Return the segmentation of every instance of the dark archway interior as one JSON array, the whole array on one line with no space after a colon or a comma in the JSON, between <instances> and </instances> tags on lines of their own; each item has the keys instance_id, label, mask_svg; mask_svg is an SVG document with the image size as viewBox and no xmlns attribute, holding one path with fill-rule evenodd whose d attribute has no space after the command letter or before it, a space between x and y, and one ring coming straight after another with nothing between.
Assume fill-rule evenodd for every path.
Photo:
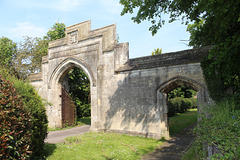
<instances>
[{"instance_id":1,"label":"dark archway interior","mask_svg":"<svg viewBox=\"0 0 240 160\"><path fill-rule=\"evenodd\" d=\"M90 124L91 120L90 118L91 116L91 101L90 86L90 82L88 77L84 72L83 70L77 67L73 66L72 66L65 72L61 79L61 84L64 89L71 98L74 104L75 112L75 124L81 123L83 121L84 124ZM61 107L64 109L64 107L70 107L65 105ZM64 116L64 111L63 113L63 118Z\"/></svg>"},{"instance_id":2,"label":"dark archway interior","mask_svg":"<svg viewBox=\"0 0 240 160\"><path fill-rule=\"evenodd\" d=\"M198 91L198 88L193 84L189 82L180 80L176 80L172 82L166 86L166 87L161 90L163 93L167 93L167 94L174 89L181 86L184 86L193 90Z\"/></svg>"},{"instance_id":3,"label":"dark archway interior","mask_svg":"<svg viewBox=\"0 0 240 160\"><path fill-rule=\"evenodd\" d=\"M197 106L197 93L199 90L199 86L194 85L191 81L184 80L180 79L175 79L175 80L165 84L165 85L161 90L161 92L166 94L166 102L168 110L168 115L167 113L168 119L169 131L170 135L173 135L177 133L181 128L182 130L181 126L186 127L190 124L192 123L196 123L197 119L197 109L193 109L198 107ZM183 120L180 116L184 114L184 116L189 116L189 118Z\"/></svg>"}]
</instances>

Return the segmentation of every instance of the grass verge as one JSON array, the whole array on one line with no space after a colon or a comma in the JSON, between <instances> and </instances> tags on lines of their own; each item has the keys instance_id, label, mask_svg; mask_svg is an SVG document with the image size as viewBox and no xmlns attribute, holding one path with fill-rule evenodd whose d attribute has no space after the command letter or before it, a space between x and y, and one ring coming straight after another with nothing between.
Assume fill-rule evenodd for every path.
<instances>
[{"instance_id":1,"label":"grass verge","mask_svg":"<svg viewBox=\"0 0 240 160\"><path fill-rule=\"evenodd\" d=\"M190 148L184 155L181 159L182 160L196 160L203 159L198 155L197 154L197 150L199 149L195 143L193 143L193 144Z\"/></svg>"},{"instance_id":2,"label":"grass verge","mask_svg":"<svg viewBox=\"0 0 240 160\"><path fill-rule=\"evenodd\" d=\"M150 138L139 137L135 136L124 135L113 133L102 133L104 132L96 133L91 133L91 132L83 135L72 137L68 137L65 144L56 144L55 147L50 144L46 144L45 150L49 151L47 159L50 160L71 159L72 160L79 159L83 160L88 159L96 159L100 160L113 159L126 160L124 159L133 160L140 159L144 155L150 152L155 151L153 150L162 144L162 141Z\"/></svg>"},{"instance_id":3,"label":"grass verge","mask_svg":"<svg viewBox=\"0 0 240 160\"><path fill-rule=\"evenodd\" d=\"M183 129L193 124L197 123L197 109L189 109L187 112L183 113L176 113L178 114L173 117L170 117L169 120L169 132L170 136L174 136L173 135L178 133Z\"/></svg>"}]
</instances>

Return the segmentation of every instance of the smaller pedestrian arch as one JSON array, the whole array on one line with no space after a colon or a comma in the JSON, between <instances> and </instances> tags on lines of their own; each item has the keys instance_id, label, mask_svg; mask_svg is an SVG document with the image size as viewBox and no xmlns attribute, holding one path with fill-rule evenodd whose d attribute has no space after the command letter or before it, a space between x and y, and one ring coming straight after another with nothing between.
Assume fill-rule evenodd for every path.
<instances>
[{"instance_id":1,"label":"smaller pedestrian arch","mask_svg":"<svg viewBox=\"0 0 240 160\"><path fill-rule=\"evenodd\" d=\"M168 99L168 93L174 89L180 86L184 86L194 90L197 91L198 103L198 110L200 106L200 104L205 104L206 102L206 98L205 100L206 94L206 87L202 84L195 80L188 77L180 76L176 76L172 78L171 78L168 80L164 82L163 82L157 90L157 105L160 111L162 119L162 122L164 122L166 128L161 130L166 133L163 133L161 134L166 136L164 137L169 137L169 128L168 115L167 117L168 111L167 101Z\"/></svg>"}]
</instances>

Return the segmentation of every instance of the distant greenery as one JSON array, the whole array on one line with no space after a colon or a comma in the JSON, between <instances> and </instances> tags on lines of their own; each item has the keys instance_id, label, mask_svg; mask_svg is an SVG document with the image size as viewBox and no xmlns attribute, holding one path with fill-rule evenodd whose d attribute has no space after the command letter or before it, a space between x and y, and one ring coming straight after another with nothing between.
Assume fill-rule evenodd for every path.
<instances>
[{"instance_id":1,"label":"distant greenery","mask_svg":"<svg viewBox=\"0 0 240 160\"><path fill-rule=\"evenodd\" d=\"M183 113L179 113L174 116L169 118L169 128L170 136L175 135L175 134L180 132L183 129L193 124L197 123L197 110L196 108L194 109L189 109L187 112Z\"/></svg>"},{"instance_id":2,"label":"distant greenery","mask_svg":"<svg viewBox=\"0 0 240 160\"><path fill-rule=\"evenodd\" d=\"M0 65L4 66L6 68L10 68L13 63L13 59L16 53L17 49L17 44L15 43L11 40L6 37L1 37L3 38L0 38Z\"/></svg>"},{"instance_id":3,"label":"distant greenery","mask_svg":"<svg viewBox=\"0 0 240 160\"><path fill-rule=\"evenodd\" d=\"M46 34L46 35L41 38L37 37L29 37L25 34L24 40L18 43L13 42L13 41L6 37L1 37L0 40L0 64L6 68L8 68L10 73L15 75L18 79L22 79L24 80L32 73L37 73L41 71L41 67L42 57L46 55L47 55L48 49L48 44L50 41L65 37L65 24L56 22Z\"/></svg>"},{"instance_id":4,"label":"distant greenery","mask_svg":"<svg viewBox=\"0 0 240 160\"><path fill-rule=\"evenodd\" d=\"M162 49L157 48L156 50L155 48L153 52L152 50L152 55L158 55L162 54Z\"/></svg>"},{"instance_id":5,"label":"distant greenery","mask_svg":"<svg viewBox=\"0 0 240 160\"><path fill-rule=\"evenodd\" d=\"M77 122L82 125L91 125L91 117L84 117L80 118L77 118Z\"/></svg>"},{"instance_id":6,"label":"distant greenery","mask_svg":"<svg viewBox=\"0 0 240 160\"><path fill-rule=\"evenodd\" d=\"M197 97L196 99L197 92L192 89L189 88L184 86L179 86L168 93L168 116L173 116L178 113L182 113L186 111L188 110L186 109L197 108Z\"/></svg>"},{"instance_id":7,"label":"distant greenery","mask_svg":"<svg viewBox=\"0 0 240 160\"><path fill-rule=\"evenodd\" d=\"M192 89L189 88L184 86L180 86L174 89L168 93L168 99L179 97L187 98L191 98L197 95L197 92Z\"/></svg>"},{"instance_id":8,"label":"distant greenery","mask_svg":"<svg viewBox=\"0 0 240 160\"><path fill-rule=\"evenodd\" d=\"M47 34L46 38L50 41L56 40L61 38L65 37L65 27L66 27L64 23L60 23L56 22L47 33Z\"/></svg>"},{"instance_id":9,"label":"distant greenery","mask_svg":"<svg viewBox=\"0 0 240 160\"><path fill-rule=\"evenodd\" d=\"M75 67L74 68L70 70L68 74L69 80L69 92L76 106L77 110L77 118L87 117L91 116L91 107L90 100L91 102L90 87L90 82L87 76L82 69Z\"/></svg>"},{"instance_id":10,"label":"distant greenery","mask_svg":"<svg viewBox=\"0 0 240 160\"><path fill-rule=\"evenodd\" d=\"M187 111L189 109L193 108L193 104L191 100L187 98L177 97L176 98L170 99L168 102L168 116L170 117L176 115L178 113L183 113Z\"/></svg>"}]
</instances>

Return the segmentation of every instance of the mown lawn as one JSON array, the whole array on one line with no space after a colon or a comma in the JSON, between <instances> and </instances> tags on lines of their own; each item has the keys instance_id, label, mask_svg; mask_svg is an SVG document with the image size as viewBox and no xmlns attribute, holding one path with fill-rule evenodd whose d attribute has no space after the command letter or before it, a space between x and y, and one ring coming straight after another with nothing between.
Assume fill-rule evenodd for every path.
<instances>
[{"instance_id":1,"label":"mown lawn","mask_svg":"<svg viewBox=\"0 0 240 160\"><path fill-rule=\"evenodd\" d=\"M170 117L169 120L169 130L170 136L174 136L173 135L178 133L183 129L195 123L197 123L197 109L189 109L187 112L183 113L179 113L173 117Z\"/></svg>"},{"instance_id":2,"label":"mown lawn","mask_svg":"<svg viewBox=\"0 0 240 160\"><path fill-rule=\"evenodd\" d=\"M140 159L144 155L155 150L159 146L163 143L163 141L150 138L139 137L135 136L124 135L113 133L105 133L101 132L95 133L91 132L78 136L71 137L64 139L68 142L61 144L62 143L56 144L46 144L45 148L47 152L46 155L48 160L75 160L79 159L84 160L108 160L112 159L121 160L133 160ZM171 135L175 134L184 128L194 123L196 123L197 119L197 110L193 109L185 113L179 114L175 116L170 118L169 122L170 126L170 131Z\"/></svg>"},{"instance_id":3,"label":"mown lawn","mask_svg":"<svg viewBox=\"0 0 240 160\"><path fill-rule=\"evenodd\" d=\"M158 146L162 144L162 141L154 139L134 136L124 135L113 133L105 133L101 132L97 133L91 133L91 132L83 135L72 137L66 138L67 143L63 144L46 144L46 150L48 151L48 155L47 160L75 160L79 159L84 160L104 160L108 159L129 160L133 160L140 159L142 155L144 155L152 151Z\"/></svg>"}]
</instances>

